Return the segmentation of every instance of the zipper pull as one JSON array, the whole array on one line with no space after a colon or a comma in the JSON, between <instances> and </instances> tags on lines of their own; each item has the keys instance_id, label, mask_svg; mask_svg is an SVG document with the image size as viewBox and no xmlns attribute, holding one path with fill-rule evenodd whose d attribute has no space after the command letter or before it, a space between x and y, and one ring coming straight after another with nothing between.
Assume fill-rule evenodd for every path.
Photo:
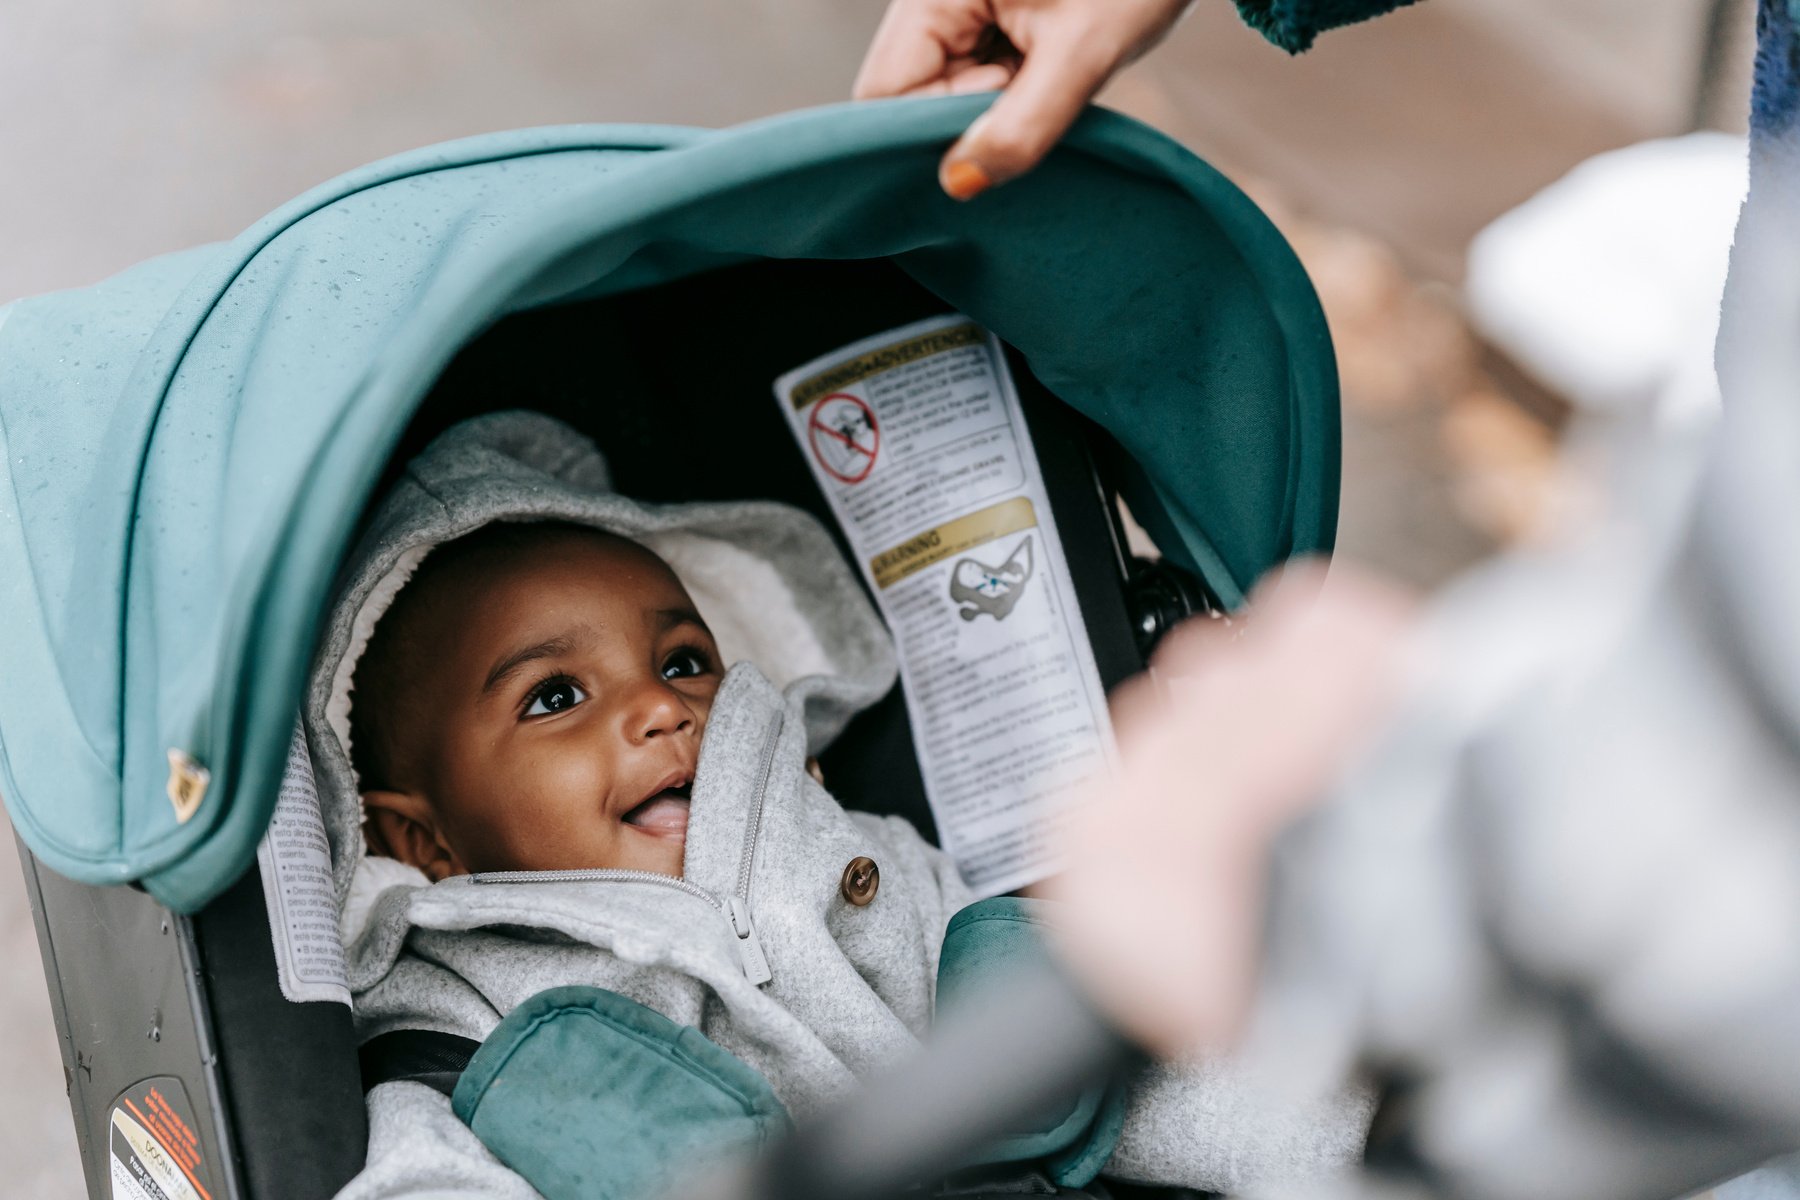
<instances>
[{"instance_id":1,"label":"zipper pull","mask_svg":"<svg viewBox=\"0 0 1800 1200\"><path fill-rule=\"evenodd\" d=\"M738 940L738 948L746 976L753 985L759 986L772 980L772 973L755 931L747 904L733 894L726 899L727 914L733 932Z\"/></svg>"}]
</instances>

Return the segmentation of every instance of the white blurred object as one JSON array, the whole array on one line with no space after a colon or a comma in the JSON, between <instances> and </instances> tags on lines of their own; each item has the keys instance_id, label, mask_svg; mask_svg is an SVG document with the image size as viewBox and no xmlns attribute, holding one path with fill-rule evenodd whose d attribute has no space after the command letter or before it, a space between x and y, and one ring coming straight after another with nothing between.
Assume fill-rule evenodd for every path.
<instances>
[{"instance_id":1,"label":"white blurred object","mask_svg":"<svg viewBox=\"0 0 1800 1200\"><path fill-rule=\"evenodd\" d=\"M1465 289L1471 319L1484 336L1547 385L1589 411L1648 410L1661 425L1705 420L1720 404L1712 358L1732 234L1746 189L1746 143L1741 136L1704 132L1639 144L1596 156L1488 226L1471 243Z\"/></svg>"},{"instance_id":2,"label":"white blurred object","mask_svg":"<svg viewBox=\"0 0 1800 1200\"><path fill-rule=\"evenodd\" d=\"M1717 1186L1713 1190L1713 1200L1793 1200L1800 1195L1800 1157L1784 1159L1746 1175Z\"/></svg>"}]
</instances>

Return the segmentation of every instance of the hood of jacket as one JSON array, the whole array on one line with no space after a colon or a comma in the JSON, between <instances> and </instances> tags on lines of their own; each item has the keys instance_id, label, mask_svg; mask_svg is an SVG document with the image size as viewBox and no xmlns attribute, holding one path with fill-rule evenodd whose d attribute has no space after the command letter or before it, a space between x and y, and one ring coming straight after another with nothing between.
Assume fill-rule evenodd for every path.
<instances>
[{"instance_id":1,"label":"hood of jacket","mask_svg":"<svg viewBox=\"0 0 1800 1200\"><path fill-rule=\"evenodd\" d=\"M413 460L379 506L349 559L315 660L303 717L332 855L333 879L341 909L364 857L360 786L350 753L354 671L378 623L432 549L495 522L558 521L589 526L642 544L670 564L713 632L726 666L749 662L799 706L809 753L821 751L855 714L890 690L898 673L890 637L827 531L809 515L786 505L761 501L659 505L640 503L611 491L608 467L593 443L560 421L531 411L504 411L469 419L444 432Z\"/></svg>"}]
</instances>

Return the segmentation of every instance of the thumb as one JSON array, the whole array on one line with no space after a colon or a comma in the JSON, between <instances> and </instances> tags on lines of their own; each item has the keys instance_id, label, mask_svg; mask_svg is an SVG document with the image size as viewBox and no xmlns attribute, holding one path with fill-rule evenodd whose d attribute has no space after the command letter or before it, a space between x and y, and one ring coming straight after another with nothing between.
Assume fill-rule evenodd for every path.
<instances>
[{"instance_id":1,"label":"thumb","mask_svg":"<svg viewBox=\"0 0 1800 1200\"><path fill-rule=\"evenodd\" d=\"M954 199L967 200L994 185L1014 179L1035 167L1068 129L1125 56L1096 50L1091 42L1064 35L1038 43L1026 55L1015 76L986 113L977 119L942 158L939 175L942 188Z\"/></svg>"}]
</instances>

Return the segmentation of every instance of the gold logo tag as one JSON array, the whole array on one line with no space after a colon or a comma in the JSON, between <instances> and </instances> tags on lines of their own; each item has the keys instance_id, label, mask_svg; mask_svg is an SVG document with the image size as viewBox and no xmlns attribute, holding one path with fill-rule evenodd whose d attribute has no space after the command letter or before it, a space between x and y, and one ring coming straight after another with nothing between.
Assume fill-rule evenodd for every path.
<instances>
[{"instance_id":1,"label":"gold logo tag","mask_svg":"<svg viewBox=\"0 0 1800 1200\"><path fill-rule=\"evenodd\" d=\"M197 811L203 800L210 781L210 771L182 750L172 748L168 751L169 773L166 793L174 809L178 822L185 824Z\"/></svg>"}]
</instances>

